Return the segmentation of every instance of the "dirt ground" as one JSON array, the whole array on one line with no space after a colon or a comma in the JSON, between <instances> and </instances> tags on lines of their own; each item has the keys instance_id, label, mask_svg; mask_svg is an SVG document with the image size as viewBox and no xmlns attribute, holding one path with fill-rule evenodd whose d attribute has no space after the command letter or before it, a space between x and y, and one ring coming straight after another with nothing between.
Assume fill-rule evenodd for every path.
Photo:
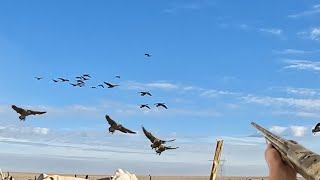
<instances>
[{"instance_id":1,"label":"dirt ground","mask_svg":"<svg viewBox=\"0 0 320 180\"><path fill-rule=\"evenodd\" d=\"M199 177L193 176L195 177L187 176L153 176L155 177L151 177L152 180L207 180L210 178L205 176ZM13 172L9 174L13 176L15 180L34 180L36 176L37 177L40 175L37 173L21 173ZM265 177L218 177L217 180L266 180L269 178ZM109 180L110 175L104 175L106 176L98 175L100 176L93 175L89 176L89 180ZM139 180L150 180L150 178L149 176L137 176ZM77 175L77 177L85 178L85 175ZM303 178L298 178L299 180L303 180ZM75 176L73 175L65 175L68 176ZM3 174L6 176L6 173Z\"/></svg>"}]
</instances>

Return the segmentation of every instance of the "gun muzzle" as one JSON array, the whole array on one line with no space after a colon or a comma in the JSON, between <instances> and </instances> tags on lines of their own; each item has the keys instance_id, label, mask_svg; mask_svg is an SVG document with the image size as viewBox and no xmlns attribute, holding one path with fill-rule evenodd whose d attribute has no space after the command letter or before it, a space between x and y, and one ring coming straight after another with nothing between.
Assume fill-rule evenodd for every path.
<instances>
[{"instance_id":1,"label":"gun muzzle","mask_svg":"<svg viewBox=\"0 0 320 180\"><path fill-rule=\"evenodd\" d=\"M253 122L251 124L260 132L261 132L264 137L271 143L274 148L276 148L281 155L282 159L289 165L293 167L297 172L307 180L320 180L320 156L300 145L287 140L276 135L265 129Z\"/></svg>"}]
</instances>

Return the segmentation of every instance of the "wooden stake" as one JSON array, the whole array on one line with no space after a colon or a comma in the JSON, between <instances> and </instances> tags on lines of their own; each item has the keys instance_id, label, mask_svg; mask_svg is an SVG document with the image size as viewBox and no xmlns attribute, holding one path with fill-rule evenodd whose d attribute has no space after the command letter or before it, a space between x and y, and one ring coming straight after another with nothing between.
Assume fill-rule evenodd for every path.
<instances>
[{"instance_id":1,"label":"wooden stake","mask_svg":"<svg viewBox=\"0 0 320 180\"><path fill-rule=\"evenodd\" d=\"M213 162L210 178L209 180L215 180L217 175L220 159L223 143L223 140L217 140L217 144L214 157Z\"/></svg>"}]
</instances>

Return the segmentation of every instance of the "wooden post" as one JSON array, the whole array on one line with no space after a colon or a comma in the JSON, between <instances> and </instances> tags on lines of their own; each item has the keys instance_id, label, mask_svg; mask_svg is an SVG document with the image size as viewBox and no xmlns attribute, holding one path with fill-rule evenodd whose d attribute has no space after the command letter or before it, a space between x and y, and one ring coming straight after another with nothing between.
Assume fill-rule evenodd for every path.
<instances>
[{"instance_id":1,"label":"wooden post","mask_svg":"<svg viewBox=\"0 0 320 180\"><path fill-rule=\"evenodd\" d=\"M217 144L214 157L213 162L210 178L209 180L215 180L217 175L220 159L223 143L223 140L217 140Z\"/></svg>"}]
</instances>

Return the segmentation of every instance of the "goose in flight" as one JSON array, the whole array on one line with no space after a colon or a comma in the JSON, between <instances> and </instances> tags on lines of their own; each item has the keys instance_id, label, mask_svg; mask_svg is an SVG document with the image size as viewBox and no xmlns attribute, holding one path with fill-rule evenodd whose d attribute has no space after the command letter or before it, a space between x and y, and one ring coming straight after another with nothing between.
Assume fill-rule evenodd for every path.
<instances>
[{"instance_id":1,"label":"goose in flight","mask_svg":"<svg viewBox=\"0 0 320 180\"><path fill-rule=\"evenodd\" d=\"M12 105L12 108L19 114L20 114L19 118L21 121L25 121L26 117L30 115L39 115L47 113L44 111L38 111L28 110L21 108L18 107L14 105Z\"/></svg>"},{"instance_id":2,"label":"goose in flight","mask_svg":"<svg viewBox=\"0 0 320 180\"><path fill-rule=\"evenodd\" d=\"M314 128L313 130L312 128L312 132L315 136L316 133L320 131L320 123L318 123Z\"/></svg>"},{"instance_id":3,"label":"goose in flight","mask_svg":"<svg viewBox=\"0 0 320 180\"><path fill-rule=\"evenodd\" d=\"M104 88L105 87L101 84L99 84L98 87L100 87Z\"/></svg>"},{"instance_id":4,"label":"goose in flight","mask_svg":"<svg viewBox=\"0 0 320 180\"><path fill-rule=\"evenodd\" d=\"M177 149L180 147L174 147L168 146L160 145L156 151L157 154L160 155L162 155L160 154L166 150Z\"/></svg>"},{"instance_id":5,"label":"goose in flight","mask_svg":"<svg viewBox=\"0 0 320 180\"><path fill-rule=\"evenodd\" d=\"M141 91L143 92L139 92L141 96L146 96L144 95L152 96L150 92L148 91Z\"/></svg>"},{"instance_id":6,"label":"goose in flight","mask_svg":"<svg viewBox=\"0 0 320 180\"><path fill-rule=\"evenodd\" d=\"M120 76L118 75L114 77L120 79Z\"/></svg>"},{"instance_id":7,"label":"goose in flight","mask_svg":"<svg viewBox=\"0 0 320 180\"><path fill-rule=\"evenodd\" d=\"M171 140L162 140L158 139L155 137L142 126L142 129L145 135L150 141L152 143L151 145L152 149L158 149L156 148L160 147L160 145L167 143L165 142L170 142L175 141L175 139Z\"/></svg>"},{"instance_id":8,"label":"goose in flight","mask_svg":"<svg viewBox=\"0 0 320 180\"><path fill-rule=\"evenodd\" d=\"M152 56L151 54L147 53L144 54L144 55L149 58Z\"/></svg>"},{"instance_id":9,"label":"goose in flight","mask_svg":"<svg viewBox=\"0 0 320 180\"><path fill-rule=\"evenodd\" d=\"M86 81L91 79L87 76L81 76L83 81Z\"/></svg>"},{"instance_id":10,"label":"goose in flight","mask_svg":"<svg viewBox=\"0 0 320 180\"><path fill-rule=\"evenodd\" d=\"M113 134L116 130L120 131L124 133L136 134L137 133L126 128L120 124L116 123L113 119L111 119L109 115L106 115L105 117L108 122L110 126L109 129L109 133Z\"/></svg>"},{"instance_id":11,"label":"goose in flight","mask_svg":"<svg viewBox=\"0 0 320 180\"><path fill-rule=\"evenodd\" d=\"M160 106L166 109L168 109L166 105L164 104L166 103L156 103L154 104L156 107L160 107Z\"/></svg>"},{"instance_id":12,"label":"goose in flight","mask_svg":"<svg viewBox=\"0 0 320 180\"><path fill-rule=\"evenodd\" d=\"M103 82L109 87L107 88L113 88L117 86L120 86L118 85L111 84L107 82Z\"/></svg>"},{"instance_id":13,"label":"goose in flight","mask_svg":"<svg viewBox=\"0 0 320 180\"><path fill-rule=\"evenodd\" d=\"M38 80L44 79L41 77L33 77Z\"/></svg>"},{"instance_id":14,"label":"goose in flight","mask_svg":"<svg viewBox=\"0 0 320 180\"><path fill-rule=\"evenodd\" d=\"M57 81L58 83L58 80L52 79L52 81L56 83Z\"/></svg>"},{"instance_id":15,"label":"goose in flight","mask_svg":"<svg viewBox=\"0 0 320 180\"><path fill-rule=\"evenodd\" d=\"M69 80L64 78L57 78L63 82L69 82Z\"/></svg>"},{"instance_id":16,"label":"goose in flight","mask_svg":"<svg viewBox=\"0 0 320 180\"><path fill-rule=\"evenodd\" d=\"M84 74L81 76L90 78L92 77L88 74Z\"/></svg>"},{"instance_id":17,"label":"goose in flight","mask_svg":"<svg viewBox=\"0 0 320 180\"><path fill-rule=\"evenodd\" d=\"M142 104L141 103L140 108L145 108L152 109L147 105L149 104Z\"/></svg>"}]
</instances>

